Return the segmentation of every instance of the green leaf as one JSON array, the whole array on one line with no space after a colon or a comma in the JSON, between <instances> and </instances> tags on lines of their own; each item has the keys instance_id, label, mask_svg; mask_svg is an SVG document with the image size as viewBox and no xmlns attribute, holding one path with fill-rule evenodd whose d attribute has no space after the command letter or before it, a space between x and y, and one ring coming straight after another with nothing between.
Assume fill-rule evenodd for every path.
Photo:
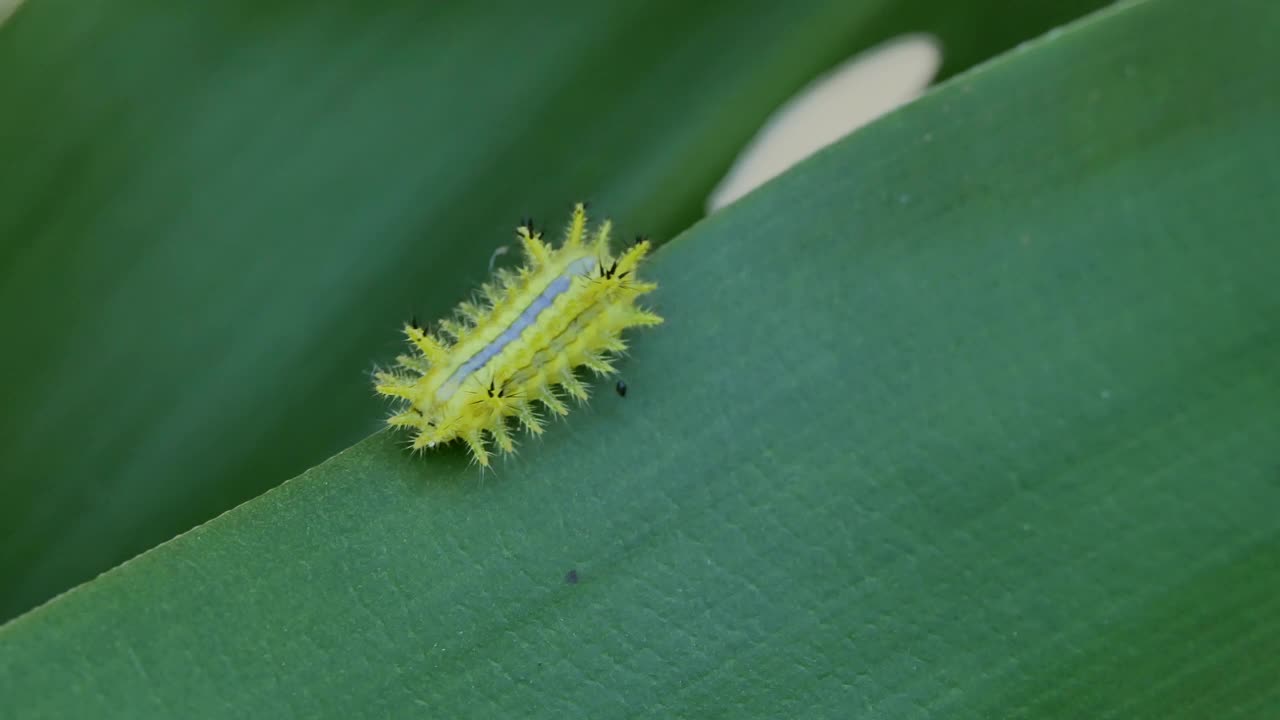
<instances>
[{"instance_id":1,"label":"green leaf","mask_svg":"<svg viewBox=\"0 0 1280 720\"><path fill-rule=\"evenodd\" d=\"M1280 100L1265 69L1280 62L1275 4L1238 1L1230 12L1190 0L1128 4L991 63L854 135L666 245L651 264L666 325L637 339L625 368L627 399L606 392L482 480L457 449L412 458L391 434L378 434L292 481L0 628L0 693L26 717L320 716L561 717L1261 717L1280 703L1280 514L1280 294L1276 212L1280 172Z\"/></svg>"},{"instance_id":2,"label":"green leaf","mask_svg":"<svg viewBox=\"0 0 1280 720\"><path fill-rule=\"evenodd\" d=\"M576 1L534 10L526 0L486 3L240 1L173 5L142 0L31 0L0 28L0 316L6 350L0 356L0 621L262 492L376 430L384 409L368 390L370 364L395 352L398 326L413 314L434 319L485 276L487 260L524 214L555 223L585 194L627 230L666 239L695 220L707 192L763 118L798 86L845 55L900 30L933 30L947 43L947 71L954 71L1093 5L1095 0L1001 9L1005 0L709 3Z\"/></svg>"}]
</instances>

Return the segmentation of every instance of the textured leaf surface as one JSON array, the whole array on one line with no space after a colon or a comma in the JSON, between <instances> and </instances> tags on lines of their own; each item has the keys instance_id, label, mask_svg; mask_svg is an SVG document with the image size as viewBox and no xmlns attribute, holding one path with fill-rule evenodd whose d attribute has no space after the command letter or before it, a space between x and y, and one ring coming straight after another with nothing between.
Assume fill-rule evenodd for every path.
<instances>
[{"instance_id":1,"label":"textured leaf surface","mask_svg":"<svg viewBox=\"0 0 1280 720\"><path fill-rule=\"evenodd\" d=\"M1280 11L1269 2L1234 2L1234 13L1186 0L1128 6L991 64L852 137L666 245L652 261L656 302L669 323L637 340L626 368L628 398L604 395L480 482L460 451L415 460L382 433L262 496L0 629L0 693L30 717L313 716L582 717L1264 717L1280 703L1280 514L1280 349L1277 227L1280 101L1267 74L1225 71L1280 63L1270 32Z\"/></svg>"},{"instance_id":2,"label":"textured leaf surface","mask_svg":"<svg viewBox=\"0 0 1280 720\"><path fill-rule=\"evenodd\" d=\"M560 217L586 192L626 230L665 240L694 220L709 188L767 112L810 77L849 53L898 31L931 29L947 42L947 72L965 66L1099 2L1074 0L1044 9L1006 0L882 0L737 3L731 6L670 0L465 3L255 0L177 5L149 0L32 0L0 28L0 316L5 350L0 359L0 620L9 617L294 475L378 428L383 407L367 391L372 359L398 347L397 327L413 313L436 318L486 275L486 261L521 216Z\"/></svg>"}]
</instances>

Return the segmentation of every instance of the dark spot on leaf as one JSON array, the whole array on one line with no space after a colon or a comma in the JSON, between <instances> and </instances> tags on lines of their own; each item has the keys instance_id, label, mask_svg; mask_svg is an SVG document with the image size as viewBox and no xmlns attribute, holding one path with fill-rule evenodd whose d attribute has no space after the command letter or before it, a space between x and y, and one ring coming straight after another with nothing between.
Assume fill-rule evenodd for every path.
<instances>
[{"instance_id":1,"label":"dark spot on leaf","mask_svg":"<svg viewBox=\"0 0 1280 720\"><path fill-rule=\"evenodd\" d=\"M567 584L574 585L578 584L579 580L579 576L576 569L570 569L565 576L565 581Z\"/></svg>"}]
</instances>

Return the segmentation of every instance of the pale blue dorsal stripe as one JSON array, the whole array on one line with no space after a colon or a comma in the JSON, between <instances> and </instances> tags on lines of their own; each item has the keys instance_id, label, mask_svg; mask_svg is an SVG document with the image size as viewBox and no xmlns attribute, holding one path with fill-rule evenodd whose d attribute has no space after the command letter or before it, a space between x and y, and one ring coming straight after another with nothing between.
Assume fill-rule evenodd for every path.
<instances>
[{"instance_id":1,"label":"pale blue dorsal stripe","mask_svg":"<svg viewBox=\"0 0 1280 720\"><path fill-rule=\"evenodd\" d=\"M515 340L529 327L535 323L539 315L550 308L555 299L569 290L571 286L572 278L577 275L588 275L597 262L593 257L583 257L571 263L566 270L546 287L499 336L461 365L436 393L437 402L447 401L457 390L466 379L481 369Z\"/></svg>"}]
</instances>

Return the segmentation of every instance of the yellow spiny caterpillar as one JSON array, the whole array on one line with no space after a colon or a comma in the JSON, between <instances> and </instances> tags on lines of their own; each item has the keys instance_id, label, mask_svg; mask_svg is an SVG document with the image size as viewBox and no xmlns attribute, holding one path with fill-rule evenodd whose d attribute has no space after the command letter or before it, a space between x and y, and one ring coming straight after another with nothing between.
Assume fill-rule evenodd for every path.
<instances>
[{"instance_id":1,"label":"yellow spiny caterpillar","mask_svg":"<svg viewBox=\"0 0 1280 720\"><path fill-rule=\"evenodd\" d=\"M508 419L514 418L535 436L544 431L543 420L535 402L560 416L569 413L562 394L584 402L588 397L587 387L574 373L581 365L601 376L614 375L613 357L628 347L620 334L628 327L661 324L660 316L636 304L637 298L655 289L657 284L640 281L635 271L650 249L648 240L639 240L615 258L609 251L611 224L607 219L592 234L588 232L585 205L577 204L561 247L553 249L529 221L516 230L526 263L515 270L498 269L495 279L481 286L478 295L458 305L454 317L440 321L433 333L410 321L403 330L414 350L397 358L397 369L376 372L376 392L399 401L400 407L387 421L392 426L414 428L412 448L420 450L462 438L481 467L490 465L489 438L504 453L514 452L514 444Z\"/></svg>"}]
</instances>

